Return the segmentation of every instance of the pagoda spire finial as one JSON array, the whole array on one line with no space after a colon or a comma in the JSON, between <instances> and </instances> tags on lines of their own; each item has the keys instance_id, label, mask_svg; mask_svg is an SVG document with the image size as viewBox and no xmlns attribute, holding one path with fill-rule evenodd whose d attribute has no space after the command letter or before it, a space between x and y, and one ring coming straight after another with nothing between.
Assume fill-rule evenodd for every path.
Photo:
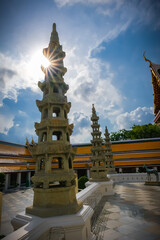
<instances>
[{"instance_id":1,"label":"pagoda spire finial","mask_svg":"<svg viewBox=\"0 0 160 240\"><path fill-rule=\"evenodd\" d=\"M26 141L25 145L27 145L28 147L29 143L28 138L26 136Z\"/></svg>"},{"instance_id":2,"label":"pagoda spire finial","mask_svg":"<svg viewBox=\"0 0 160 240\"><path fill-rule=\"evenodd\" d=\"M95 109L94 104L92 104L92 114L96 114L96 110Z\"/></svg>"},{"instance_id":3,"label":"pagoda spire finial","mask_svg":"<svg viewBox=\"0 0 160 240\"><path fill-rule=\"evenodd\" d=\"M54 42L55 43L59 44L59 39L58 34L56 30L56 23L53 23L53 28L50 39L50 44Z\"/></svg>"}]
</instances>

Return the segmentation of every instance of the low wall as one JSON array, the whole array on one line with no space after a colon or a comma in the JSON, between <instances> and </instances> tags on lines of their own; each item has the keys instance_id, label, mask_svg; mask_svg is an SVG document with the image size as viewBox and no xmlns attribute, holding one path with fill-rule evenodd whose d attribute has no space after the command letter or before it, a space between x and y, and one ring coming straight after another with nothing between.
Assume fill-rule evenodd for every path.
<instances>
[{"instance_id":1,"label":"low wall","mask_svg":"<svg viewBox=\"0 0 160 240\"><path fill-rule=\"evenodd\" d=\"M111 181L97 182L86 182L86 188L84 189L80 192L76 194L77 200L83 202L84 205L89 205L93 210L96 207L103 196L112 195L114 194L113 187L113 181L109 180Z\"/></svg>"},{"instance_id":2,"label":"low wall","mask_svg":"<svg viewBox=\"0 0 160 240\"><path fill-rule=\"evenodd\" d=\"M112 181L116 183L121 182L143 182L147 181L147 173L121 173L119 174L109 174L107 175ZM151 181L156 181L156 176L153 174L151 174ZM160 179L160 172L159 174L159 181Z\"/></svg>"},{"instance_id":3,"label":"low wall","mask_svg":"<svg viewBox=\"0 0 160 240\"><path fill-rule=\"evenodd\" d=\"M100 191L100 185L97 183L92 183L92 184L88 186L84 189L80 191L80 192L76 194L77 200L83 202L83 204L88 205L94 209L101 199L102 197L102 195Z\"/></svg>"}]
</instances>

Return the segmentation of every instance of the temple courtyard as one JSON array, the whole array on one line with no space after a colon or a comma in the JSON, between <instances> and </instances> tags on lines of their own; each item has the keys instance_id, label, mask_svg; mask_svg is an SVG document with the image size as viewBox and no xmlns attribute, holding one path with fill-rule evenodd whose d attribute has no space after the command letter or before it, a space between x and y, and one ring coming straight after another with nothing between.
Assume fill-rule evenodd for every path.
<instances>
[{"instance_id":1,"label":"temple courtyard","mask_svg":"<svg viewBox=\"0 0 160 240\"><path fill-rule=\"evenodd\" d=\"M98 205L95 210L92 219L92 230L96 236L96 240L115 240L139 240L143 239L148 240L160 240L160 186L147 186L142 183L119 183L114 186L115 195L103 197ZM17 191L11 190L4 194L3 195L2 218L0 233L6 235L7 235L13 231L13 229L10 223L11 219L17 214L23 211L28 206L32 205L33 194L33 190L30 188L25 188Z\"/></svg>"}]
</instances>

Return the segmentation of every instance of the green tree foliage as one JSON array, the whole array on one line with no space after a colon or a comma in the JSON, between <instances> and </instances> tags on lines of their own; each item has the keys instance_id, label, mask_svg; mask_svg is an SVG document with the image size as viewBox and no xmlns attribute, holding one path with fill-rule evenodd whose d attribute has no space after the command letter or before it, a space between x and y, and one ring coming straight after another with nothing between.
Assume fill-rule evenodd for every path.
<instances>
[{"instance_id":1,"label":"green tree foliage","mask_svg":"<svg viewBox=\"0 0 160 240\"><path fill-rule=\"evenodd\" d=\"M111 137L110 135L111 141L125 140L130 139L136 139L153 138L160 137L160 127L156 125L154 125L150 123L151 124L141 125L132 125L134 126L130 129L132 130L127 130L123 129L118 131L119 132L111 132Z\"/></svg>"},{"instance_id":2,"label":"green tree foliage","mask_svg":"<svg viewBox=\"0 0 160 240\"><path fill-rule=\"evenodd\" d=\"M1 172L0 175L0 189L2 189L4 185L5 179L5 174Z\"/></svg>"},{"instance_id":3,"label":"green tree foliage","mask_svg":"<svg viewBox=\"0 0 160 240\"><path fill-rule=\"evenodd\" d=\"M84 176L83 176L79 178L78 181L78 189L82 190L83 189L85 188L85 184L88 180L88 177Z\"/></svg>"},{"instance_id":4,"label":"green tree foliage","mask_svg":"<svg viewBox=\"0 0 160 240\"><path fill-rule=\"evenodd\" d=\"M121 130L120 130L117 132L111 132L111 133L110 137L112 141L115 141L129 139L130 137L130 131L123 129Z\"/></svg>"}]
</instances>

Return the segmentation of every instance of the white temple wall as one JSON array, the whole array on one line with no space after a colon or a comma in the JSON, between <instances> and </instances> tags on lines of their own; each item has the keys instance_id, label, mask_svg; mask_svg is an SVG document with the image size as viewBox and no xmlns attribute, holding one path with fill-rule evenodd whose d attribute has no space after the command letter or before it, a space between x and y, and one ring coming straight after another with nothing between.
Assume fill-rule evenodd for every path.
<instances>
[{"instance_id":1,"label":"white temple wall","mask_svg":"<svg viewBox=\"0 0 160 240\"><path fill-rule=\"evenodd\" d=\"M112 181L116 183L121 182L143 182L147 181L147 173L121 173L119 174L109 174L107 175ZM156 181L156 176L153 174L151 174L151 181ZM160 178L160 172L159 174L159 180Z\"/></svg>"}]
</instances>

